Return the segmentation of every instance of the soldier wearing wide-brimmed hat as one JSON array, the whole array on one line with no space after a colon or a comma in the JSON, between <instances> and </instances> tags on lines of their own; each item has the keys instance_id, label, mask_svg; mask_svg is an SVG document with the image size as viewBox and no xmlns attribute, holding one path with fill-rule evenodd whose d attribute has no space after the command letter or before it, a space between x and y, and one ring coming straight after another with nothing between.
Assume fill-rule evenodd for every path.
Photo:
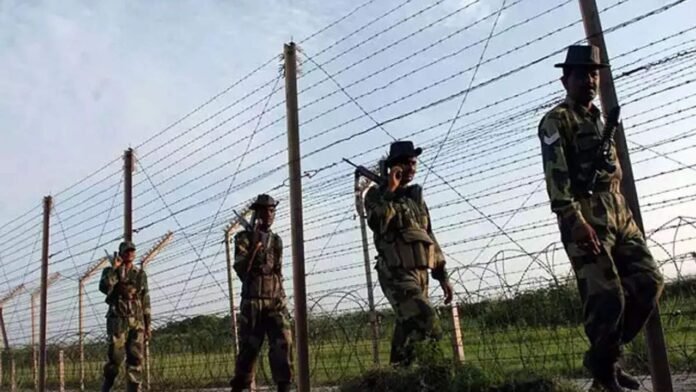
<instances>
[{"instance_id":1,"label":"soldier wearing wide-brimmed hat","mask_svg":"<svg viewBox=\"0 0 696 392\"><path fill-rule=\"evenodd\" d=\"M277 201L267 194L260 194L250 207L254 212L253 226L237 233L234 239L235 243L234 269L242 282L242 298L240 307L239 330L239 350L235 366L235 374L231 382L233 392L248 389L252 381L255 367L265 336L269 337L269 363L274 381L277 385L278 391L282 392L289 391L292 380L291 336L290 321L285 293L282 283L282 239L270 229L274 221Z\"/></svg>"},{"instance_id":2,"label":"soldier wearing wide-brimmed hat","mask_svg":"<svg viewBox=\"0 0 696 392\"><path fill-rule=\"evenodd\" d=\"M416 173L417 158L422 152L422 148L415 148L411 141L398 141L391 144L386 164L389 169L388 181L384 186L371 188L366 194L365 201L368 223L374 234L374 240L378 255L376 268L380 285L396 314L396 321L391 350L390 362L395 365L408 365L415 359L414 344L421 341L436 342L442 336L438 318L428 299L428 270L432 270L432 277L438 280L444 292L446 305L451 301L453 293L445 268L445 259L433 233L429 214L420 185L410 185Z\"/></svg>"},{"instance_id":3,"label":"soldier wearing wide-brimmed hat","mask_svg":"<svg viewBox=\"0 0 696 392\"><path fill-rule=\"evenodd\" d=\"M582 302L585 331L591 345L584 358L584 364L592 374L595 382L611 392L621 391L625 388L638 389L641 384L617 365L623 346L634 339L655 307L663 286L663 279L620 190L622 173L615 147L611 147L608 167L599 171L593 191L588 190L604 127L600 111L593 103L598 91L600 69L610 66L600 60L599 50L596 46L577 45L569 47L565 61L555 66L563 69L562 82L567 92L566 99L545 115L538 128L547 187L552 211L557 215L563 243L575 273Z\"/></svg>"}]
</instances>

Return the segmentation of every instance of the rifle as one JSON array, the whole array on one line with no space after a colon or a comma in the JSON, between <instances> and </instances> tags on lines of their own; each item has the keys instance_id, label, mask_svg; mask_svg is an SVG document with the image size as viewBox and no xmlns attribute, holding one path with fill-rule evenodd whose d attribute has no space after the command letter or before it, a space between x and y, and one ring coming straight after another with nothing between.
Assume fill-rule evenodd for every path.
<instances>
[{"instance_id":1,"label":"rifle","mask_svg":"<svg viewBox=\"0 0 696 392\"><path fill-rule=\"evenodd\" d=\"M361 165L357 165L345 158L342 159L356 169L356 173L366 178L380 186L383 186L387 184L387 179L373 172L365 167Z\"/></svg>"},{"instance_id":2,"label":"rifle","mask_svg":"<svg viewBox=\"0 0 696 392\"><path fill-rule=\"evenodd\" d=\"M252 215L252 223L246 220L243 215L239 214L236 210L232 210L238 219L240 224L245 228L245 230L250 232L253 234L256 230L256 215L255 211ZM259 249L256 245L253 250L246 269L247 277L251 269L254 260Z\"/></svg>"},{"instance_id":3,"label":"rifle","mask_svg":"<svg viewBox=\"0 0 696 392\"><path fill-rule=\"evenodd\" d=\"M602 135L602 139L594 160L591 175L587 185L587 192L591 195L594 191L595 186L599 176L599 172L603 170L609 173L614 173L618 167L611 161L611 148L615 133L620 121L620 106L617 106L609 111L604 129Z\"/></svg>"},{"instance_id":4,"label":"rifle","mask_svg":"<svg viewBox=\"0 0 696 392\"><path fill-rule=\"evenodd\" d=\"M118 252L114 252L111 256L108 251L104 249L107 258L110 263L110 264L113 268L115 265L116 259L120 257L117 253ZM123 267L123 261L121 265L116 271L119 275L119 280L121 281L125 280L125 269L121 267Z\"/></svg>"},{"instance_id":5,"label":"rifle","mask_svg":"<svg viewBox=\"0 0 696 392\"><path fill-rule=\"evenodd\" d=\"M111 293L112 294L107 295L107 303L117 302L120 295L119 289L117 289L118 285L123 284L126 280L126 272L123 261L121 264L116 270L119 280L116 286ZM117 252L113 252L113 256L109 254L109 252L105 250L106 256L110 263L113 269L115 266L116 259L120 257ZM127 302L128 312L130 312L130 302Z\"/></svg>"},{"instance_id":6,"label":"rifle","mask_svg":"<svg viewBox=\"0 0 696 392\"><path fill-rule=\"evenodd\" d=\"M253 225L248 221L244 218L244 216L239 214L236 210L233 210L233 212L237 218L239 222L244 228L245 230L249 231L253 231L254 229ZM253 217L252 215L252 220L255 221L255 213Z\"/></svg>"}]
</instances>

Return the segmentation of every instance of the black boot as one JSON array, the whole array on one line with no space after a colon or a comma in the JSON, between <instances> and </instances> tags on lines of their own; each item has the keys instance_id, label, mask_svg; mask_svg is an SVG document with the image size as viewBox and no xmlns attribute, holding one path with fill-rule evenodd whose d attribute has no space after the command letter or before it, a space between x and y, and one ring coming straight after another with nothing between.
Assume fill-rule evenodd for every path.
<instances>
[{"instance_id":1,"label":"black boot","mask_svg":"<svg viewBox=\"0 0 696 392\"><path fill-rule=\"evenodd\" d=\"M230 381L231 391L232 392L238 392L251 391L251 389L249 385L242 385L244 384L237 382L234 378Z\"/></svg>"},{"instance_id":2,"label":"black boot","mask_svg":"<svg viewBox=\"0 0 696 392\"><path fill-rule=\"evenodd\" d=\"M140 385L139 383L135 383L128 381L126 391L129 392L139 392L140 390Z\"/></svg>"},{"instance_id":3,"label":"black boot","mask_svg":"<svg viewBox=\"0 0 696 392\"><path fill-rule=\"evenodd\" d=\"M102 382L101 392L110 392L112 387L113 387L115 380L115 378L106 378L105 376L103 383Z\"/></svg>"},{"instance_id":4,"label":"black boot","mask_svg":"<svg viewBox=\"0 0 696 392\"><path fill-rule=\"evenodd\" d=\"M594 357L589 352L584 355L583 365L590 371L593 378L593 389L599 386L603 387L607 392L626 392L620 385L617 379L615 360L611 359Z\"/></svg>"},{"instance_id":5,"label":"black boot","mask_svg":"<svg viewBox=\"0 0 696 392\"><path fill-rule=\"evenodd\" d=\"M615 367L616 369L616 378L618 382L622 387L627 388L632 390L636 390L640 389L641 384L638 379L626 372L617 364Z\"/></svg>"},{"instance_id":6,"label":"black boot","mask_svg":"<svg viewBox=\"0 0 696 392\"><path fill-rule=\"evenodd\" d=\"M277 391L280 392L289 392L290 390L290 385L292 384L285 382L281 383L278 383L277 387Z\"/></svg>"}]
</instances>

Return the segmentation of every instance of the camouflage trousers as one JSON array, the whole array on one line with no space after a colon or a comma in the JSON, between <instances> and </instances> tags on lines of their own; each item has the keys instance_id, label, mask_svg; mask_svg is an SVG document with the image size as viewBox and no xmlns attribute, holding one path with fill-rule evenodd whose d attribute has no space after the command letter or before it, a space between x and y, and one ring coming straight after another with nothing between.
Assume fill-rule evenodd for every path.
<instances>
[{"instance_id":1,"label":"camouflage trousers","mask_svg":"<svg viewBox=\"0 0 696 392\"><path fill-rule=\"evenodd\" d=\"M442 335L440 324L436 312L430 304L428 298L428 269L414 269L408 270L401 268L389 268L378 263L377 269L379 282L383 292L393 309L396 316L395 327L391 345L390 364L409 366L415 358L415 343L428 340L434 342L440 339Z\"/></svg>"},{"instance_id":2,"label":"camouflage trousers","mask_svg":"<svg viewBox=\"0 0 696 392\"><path fill-rule=\"evenodd\" d=\"M237 358L235 366L235 375L231 382L232 386L239 389L248 388L251 383L260 351L264 340L267 335L269 342L269 350L268 357L273 379L276 384L288 384L292 382L292 340L289 316L284 298L282 299L243 299L240 306L239 327L239 345Z\"/></svg>"},{"instance_id":3,"label":"camouflage trousers","mask_svg":"<svg viewBox=\"0 0 696 392\"><path fill-rule=\"evenodd\" d=\"M104 379L113 381L118 375L121 364L126 360L127 382L134 384L140 384L142 380L142 371L144 359L144 329L141 323L132 318L107 317L107 324L108 346L107 361L104 367Z\"/></svg>"},{"instance_id":4,"label":"camouflage trousers","mask_svg":"<svg viewBox=\"0 0 696 392\"><path fill-rule=\"evenodd\" d=\"M601 242L601 253L596 256L584 250L576 243L572 241L570 230L561 224L561 236L576 276L578 287L583 305L584 328L591 345L588 353L593 362L614 363L620 355L622 345L633 340L640 331L655 307L663 286L663 279L649 250L643 235L636 224L623 196L617 192L594 193L590 198L579 199L585 219L595 230Z\"/></svg>"}]
</instances>

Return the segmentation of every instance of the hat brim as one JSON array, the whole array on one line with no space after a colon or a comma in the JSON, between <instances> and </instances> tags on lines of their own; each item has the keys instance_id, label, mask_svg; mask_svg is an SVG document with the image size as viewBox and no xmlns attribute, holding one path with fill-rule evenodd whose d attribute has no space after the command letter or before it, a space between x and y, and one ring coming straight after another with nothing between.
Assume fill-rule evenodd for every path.
<instances>
[{"instance_id":1,"label":"hat brim","mask_svg":"<svg viewBox=\"0 0 696 392\"><path fill-rule=\"evenodd\" d=\"M610 68L610 64L600 63L559 63L554 65L554 67L558 68L577 67L584 67L600 69L606 68Z\"/></svg>"},{"instance_id":2,"label":"hat brim","mask_svg":"<svg viewBox=\"0 0 696 392\"><path fill-rule=\"evenodd\" d=\"M418 147L414 149L412 153L410 153L400 154L392 157L388 157L386 160L386 164L387 166L391 166L394 161L405 157L417 157L422 154L423 149L419 147Z\"/></svg>"},{"instance_id":3,"label":"hat brim","mask_svg":"<svg viewBox=\"0 0 696 392\"><path fill-rule=\"evenodd\" d=\"M278 202L277 202L273 204L264 204L254 203L249 207L251 210L255 210L261 207L275 207L280 203Z\"/></svg>"}]
</instances>

